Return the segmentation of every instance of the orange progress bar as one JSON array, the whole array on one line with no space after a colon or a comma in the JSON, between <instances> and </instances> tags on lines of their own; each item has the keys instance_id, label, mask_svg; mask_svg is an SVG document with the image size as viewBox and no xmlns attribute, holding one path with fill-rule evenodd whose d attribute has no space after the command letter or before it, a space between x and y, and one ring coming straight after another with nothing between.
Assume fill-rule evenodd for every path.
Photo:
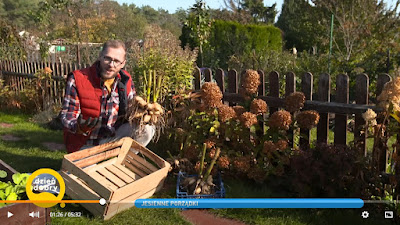
<instances>
[{"instance_id":1,"label":"orange progress bar","mask_svg":"<svg viewBox=\"0 0 400 225\"><path fill-rule=\"evenodd\" d=\"M30 200L0 200L0 203L100 203L100 201L98 200L38 200L34 201Z\"/></svg>"}]
</instances>

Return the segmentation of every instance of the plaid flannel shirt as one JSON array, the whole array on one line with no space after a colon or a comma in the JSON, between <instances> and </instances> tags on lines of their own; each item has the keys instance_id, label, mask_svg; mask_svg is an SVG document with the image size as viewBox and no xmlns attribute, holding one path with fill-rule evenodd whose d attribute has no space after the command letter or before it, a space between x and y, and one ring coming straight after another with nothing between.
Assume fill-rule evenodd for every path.
<instances>
[{"instance_id":1,"label":"plaid flannel shirt","mask_svg":"<svg viewBox=\"0 0 400 225\"><path fill-rule=\"evenodd\" d=\"M101 81L102 95L101 101L101 105L100 120L96 126L92 131L86 145L98 145L100 140L111 136L115 135L115 131L120 124L116 124L118 118L119 102L119 97L117 85L120 80L121 79L117 76L112 86L110 94L103 81ZM70 132L75 133L77 132L77 120L80 114L81 114L80 103L75 83L75 79L73 75L69 75L66 86L66 90L61 113L61 119L63 124ZM131 100L136 93L133 82L132 80L131 91L127 98Z\"/></svg>"}]
</instances>

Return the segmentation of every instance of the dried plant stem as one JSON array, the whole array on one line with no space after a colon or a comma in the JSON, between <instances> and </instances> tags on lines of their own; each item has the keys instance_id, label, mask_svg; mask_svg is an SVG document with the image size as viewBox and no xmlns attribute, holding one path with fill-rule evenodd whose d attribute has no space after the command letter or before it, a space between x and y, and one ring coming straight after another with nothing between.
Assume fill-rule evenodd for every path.
<instances>
[{"instance_id":1,"label":"dried plant stem","mask_svg":"<svg viewBox=\"0 0 400 225\"><path fill-rule=\"evenodd\" d=\"M152 86L152 72L153 71L149 70L149 75L147 85L148 83L147 87L148 85L147 90L147 94L146 99L147 97L147 102L150 102L150 97Z\"/></svg>"},{"instance_id":2,"label":"dried plant stem","mask_svg":"<svg viewBox=\"0 0 400 225\"><path fill-rule=\"evenodd\" d=\"M217 147L216 152L206 172L203 178L204 181L207 181L208 177L210 174L212 170L214 165L215 165L216 161L217 160L219 156L221 151L219 147L218 149Z\"/></svg>"},{"instance_id":3,"label":"dried plant stem","mask_svg":"<svg viewBox=\"0 0 400 225\"><path fill-rule=\"evenodd\" d=\"M203 143L203 148L202 155L200 163L199 178L201 178L204 167L204 163L206 152L207 147L206 143Z\"/></svg>"}]
</instances>

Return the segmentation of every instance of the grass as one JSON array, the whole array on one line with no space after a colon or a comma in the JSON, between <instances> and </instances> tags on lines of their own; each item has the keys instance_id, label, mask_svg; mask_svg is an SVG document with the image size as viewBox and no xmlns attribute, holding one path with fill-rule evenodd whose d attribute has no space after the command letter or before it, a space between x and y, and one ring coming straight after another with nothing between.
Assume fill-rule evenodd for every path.
<instances>
[{"instance_id":1,"label":"grass","mask_svg":"<svg viewBox=\"0 0 400 225\"><path fill-rule=\"evenodd\" d=\"M2 141L0 138L0 158L20 172L31 172L44 167L59 170L61 166L62 157L67 152L48 149L41 144L44 142L51 142L62 143L62 132L50 130L42 127L30 121L31 117L23 114L13 114L4 112L0 112L0 123L11 123L15 125L11 128L0 128L0 135L13 135L23 139L20 141ZM371 211L371 218L364 220L361 219L361 213L364 209L286 209L220 209L211 211L216 214L228 218L236 219L249 224L343 224L389 224L390 220L384 220L382 215L375 214ZM58 206L53 207L52 210L58 212L82 212L83 216L76 218L60 217L62 218L52 218L52 224L72 224L76 225L103 224L191 224L182 218L179 209L145 209L133 208L118 214L108 221L104 221L100 218L94 217L79 204L67 204L65 208ZM284 192L280 193L274 192L266 185L260 186L247 181L226 178L224 181L228 198L261 198L286 197ZM169 176L166 180L166 187L154 196L156 198L174 198L175 194L174 190L176 181L175 177ZM149 148L157 152L157 149Z\"/></svg>"}]
</instances>

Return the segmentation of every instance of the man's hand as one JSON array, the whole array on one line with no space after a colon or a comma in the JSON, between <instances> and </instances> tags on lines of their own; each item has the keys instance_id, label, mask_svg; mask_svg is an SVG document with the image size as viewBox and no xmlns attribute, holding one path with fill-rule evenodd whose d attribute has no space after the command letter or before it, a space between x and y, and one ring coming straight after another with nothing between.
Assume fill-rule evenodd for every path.
<instances>
[{"instance_id":1,"label":"man's hand","mask_svg":"<svg viewBox=\"0 0 400 225\"><path fill-rule=\"evenodd\" d=\"M78 129L77 133L84 134L88 135L91 130L96 126L99 121L99 118L94 118L90 117L86 120L82 118L82 114L80 114L77 121Z\"/></svg>"}]
</instances>

